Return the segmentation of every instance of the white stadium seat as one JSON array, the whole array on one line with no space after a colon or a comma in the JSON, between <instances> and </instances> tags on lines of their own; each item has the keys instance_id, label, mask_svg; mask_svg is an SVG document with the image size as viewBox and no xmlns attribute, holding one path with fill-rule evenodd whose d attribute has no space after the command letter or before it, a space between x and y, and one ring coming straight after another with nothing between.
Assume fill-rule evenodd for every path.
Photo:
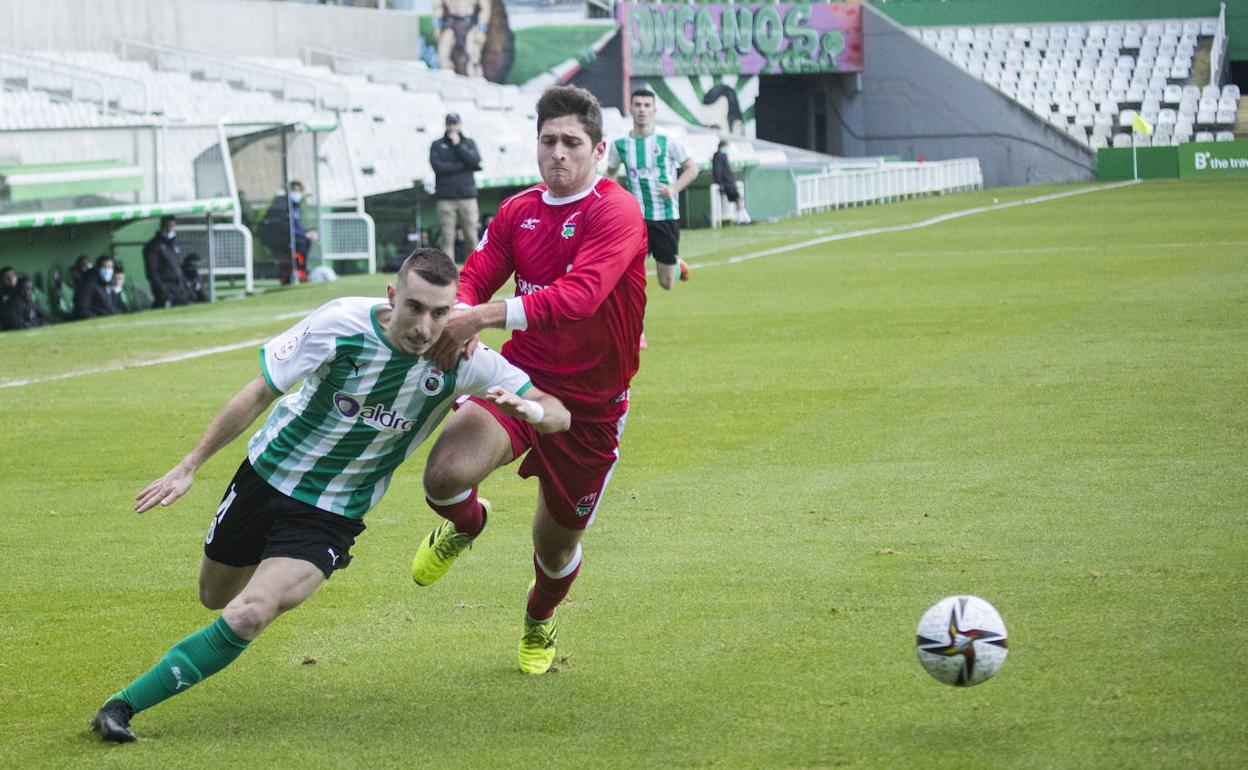
<instances>
[{"instance_id":1,"label":"white stadium seat","mask_svg":"<svg viewBox=\"0 0 1248 770\"><path fill-rule=\"evenodd\" d=\"M1207 131L1200 131L1195 134L1194 141L1197 142L1210 142L1214 141L1214 136L1213 132Z\"/></svg>"},{"instance_id":2,"label":"white stadium seat","mask_svg":"<svg viewBox=\"0 0 1248 770\"><path fill-rule=\"evenodd\" d=\"M1234 125L1236 118L1236 113L1232 110L1219 110L1216 115L1216 123L1219 125Z\"/></svg>"},{"instance_id":3,"label":"white stadium seat","mask_svg":"<svg viewBox=\"0 0 1248 770\"><path fill-rule=\"evenodd\" d=\"M1128 148L1132 146L1132 140L1131 135L1125 133L1122 133L1114 135L1112 146L1115 148Z\"/></svg>"},{"instance_id":4,"label":"white stadium seat","mask_svg":"<svg viewBox=\"0 0 1248 770\"><path fill-rule=\"evenodd\" d=\"M1215 141L1220 142L1230 142L1235 141L1234 133L1229 131L1220 131L1215 136Z\"/></svg>"},{"instance_id":5,"label":"white stadium seat","mask_svg":"<svg viewBox=\"0 0 1248 770\"><path fill-rule=\"evenodd\" d=\"M1229 97L1238 100L1241 96L1239 85L1233 84L1228 84L1223 86L1221 93L1221 97Z\"/></svg>"}]
</instances>

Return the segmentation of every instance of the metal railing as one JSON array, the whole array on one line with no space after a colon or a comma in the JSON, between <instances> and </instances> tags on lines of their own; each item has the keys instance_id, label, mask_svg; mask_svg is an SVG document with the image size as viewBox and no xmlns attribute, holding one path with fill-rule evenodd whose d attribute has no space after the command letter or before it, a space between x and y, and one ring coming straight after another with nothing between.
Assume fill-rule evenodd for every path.
<instances>
[{"instance_id":1,"label":"metal railing","mask_svg":"<svg viewBox=\"0 0 1248 770\"><path fill-rule=\"evenodd\" d=\"M240 61L235 58L202 49L153 43L118 36L115 40L121 59L130 58L133 52L138 52L157 69L199 73L204 80L219 80L234 84L245 90L268 91L285 100L310 102L319 110L351 109L352 100L348 89L342 85L290 72L280 68Z\"/></svg>"},{"instance_id":2,"label":"metal railing","mask_svg":"<svg viewBox=\"0 0 1248 770\"><path fill-rule=\"evenodd\" d=\"M979 189L983 186L983 176L977 157L944 161L889 163L880 162L877 168L860 170L831 170L821 173L797 177L797 206L799 214L816 211L900 200L922 195Z\"/></svg>"},{"instance_id":3,"label":"metal railing","mask_svg":"<svg viewBox=\"0 0 1248 770\"><path fill-rule=\"evenodd\" d=\"M715 228L721 227L724 221L734 220L737 215L736 204L730 201L718 184L712 183L709 190L710 198L710 227ZM746 200L746 187L744 182L737 181L738 192L742 200Z\"/></svg>"},{"instance_id":4,"label":"metal railing","mask_svg":"<svg viewBox=\"0 0 1248 770\"><path fill-rule=\"evenodd\" d=\"M72 101L83 101L97 104L104 115L108 115L110 110L110 92L100 74L69 70L49 61L0 51L0 85L8 84L12 86L18 81L22 81L26 90L37 90L63 96Z\"/></svg>"},{"instance_id":5,"label":"metal railing","mask_svg":"<svg viewBox=\"0 0 1248 770\"><path fill-rule=\"evenodd\" d=\"M376 273L375 225L371 217L361 212L327 213L322 214L320 218L320 238L319 242L323 263L331 264L336 261L365 261L369 274Z\"/></svg>"},{"instance_id":6,"label":"metal railing","mask_svg":"<svg viewBox=\"0 0 1248 770\"><path fill-rule=\"evenodd\" d=\"M1218 17L1216 30L1210 51L1210 84L1221 87L1222 83L1223 70L1226 65L1226 56L1228 41L1226 33L1226 5L1221 3Z\"/></svg>"}]
</instances>

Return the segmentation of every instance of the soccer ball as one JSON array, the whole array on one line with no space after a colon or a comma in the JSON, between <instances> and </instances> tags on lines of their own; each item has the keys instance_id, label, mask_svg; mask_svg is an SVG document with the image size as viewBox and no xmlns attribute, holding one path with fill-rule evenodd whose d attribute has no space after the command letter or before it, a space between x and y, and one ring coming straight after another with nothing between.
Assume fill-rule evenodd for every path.
<instances>
[{"instance_id":1,"label":"soccer ball","mask_svg":"<svg viewBox=\"0 0 1248 770\"><path fill-rule=\"evenodd\" d=\"M1002 617L990 603L978 596L958 595L941 599L924 613L917 628L916 649L919 660L928 673L940 682L955 686L973 686L989 679L1000 669L1007 655L1007 631Z\"/></svg>"}]
</instances>

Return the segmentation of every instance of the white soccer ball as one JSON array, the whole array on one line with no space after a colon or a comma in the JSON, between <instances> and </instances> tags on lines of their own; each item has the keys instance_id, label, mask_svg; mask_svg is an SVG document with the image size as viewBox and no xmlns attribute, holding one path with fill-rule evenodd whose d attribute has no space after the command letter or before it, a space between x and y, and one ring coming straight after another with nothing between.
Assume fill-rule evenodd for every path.
<instances>
[{"instance_id":1,"label":"white soccer ball","mask_svg":"<svg viewBox=\"0 0 1248 770\"><path fill-rule=\"evenodd\" d=\"M1001 615L989 602L977 596L957 595L941 599L923 614L917 629L916 649L919 660L928 673L940 682L955 686L973 686L989 679L1000 669L1007 655L1007 630Z\"/></svg>"}]
</instances>

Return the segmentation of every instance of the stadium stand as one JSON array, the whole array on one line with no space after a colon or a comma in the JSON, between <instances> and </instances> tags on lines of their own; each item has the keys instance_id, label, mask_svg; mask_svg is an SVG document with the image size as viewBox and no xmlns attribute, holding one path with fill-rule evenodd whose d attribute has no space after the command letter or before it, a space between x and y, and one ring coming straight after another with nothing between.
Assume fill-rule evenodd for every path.
<instances>
[{"instance_id":1,"label":"stadium stand","mask_svg":"<svg viewBox=\"0 0 1248 770\"><path fill-rule=\"evenodd\" d=\"M1220 45L1218 18L1178 19L1049 24L1003 24L912 28L911 33L956 65L1092 149L1132 146L1132 133L1136 146L1163 146L1203 140L1232 141L1240 109L1239 88L1230 83L1220 88L1216 81L1217 67L1209 62ZM1133 130L1137 115L1153 127L1153 135Z\"/></svg>"},{"instance_id":2,"label":"stadium stand","mask_svg":"<svg viewBox=\"0 0 1248 770\"><path fill-rule=\"evenodd\" d=\"M62 68L84 81L114 82L110 95L126 85L138 98L99 97L101 89L71 88L64 82L11 77L1 98L21 109L5 110L7 128L63 128L159 121L171 124L274 124L323 119L338 120L350 143L350 154L331 151L325 155L322 183L327 203L411 188L414 180L433 182L428 162L428 144L440 134L446 112L460 112L466 129L479 143L484 161L478 184L483 187L528 185L539 178L529 136L512 128L532 123L536 93L426 68L423 63L308 46L302 59L267 57L226 57L200 50L120 39L117 53L98 51L7 51L0 62L12 64L8 72ZM169 148L167 171L175 199L190 198L192 160L205 148L193 141ZM683 139L700 165L708 165L719 138L713 133L671 123L664 128ZM785 160L783 152L744 141L733 143L734 158L746 165ZM606 135L619 135L630 129L628 119L611 108L604 113Z\"/></svg>"}]
</instances>

